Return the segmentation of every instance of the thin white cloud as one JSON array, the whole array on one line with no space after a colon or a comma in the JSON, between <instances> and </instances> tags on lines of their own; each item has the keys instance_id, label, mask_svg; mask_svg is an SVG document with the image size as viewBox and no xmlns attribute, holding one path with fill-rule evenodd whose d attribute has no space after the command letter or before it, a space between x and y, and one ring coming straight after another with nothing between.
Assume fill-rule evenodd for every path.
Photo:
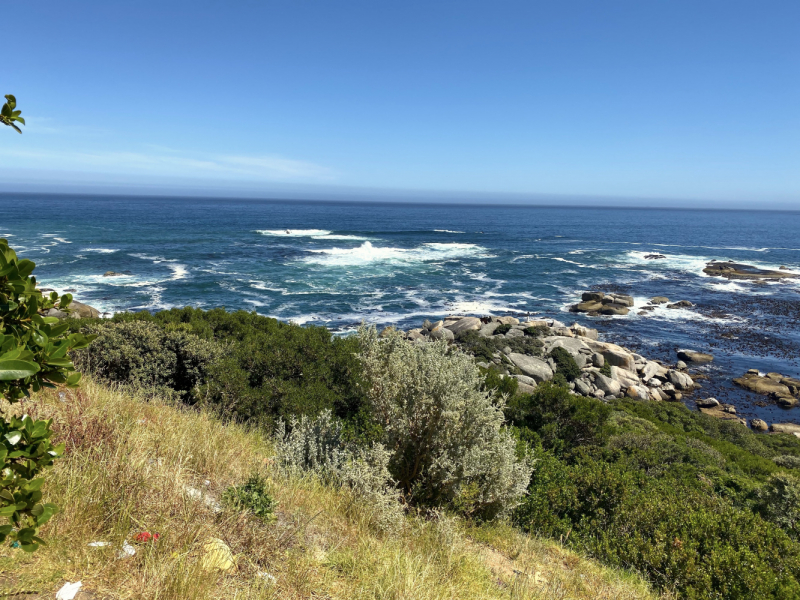
<instances>
[{"instance_id":1,"label":"thin white cloud","mask_svg":"<svg viewBox=\"0 0 800 600\"><path fill-rule=\"evenodd\" d=\"M91 152L27 149L10 147L0 148L0 156L7 158L5 166L46 169L76 169L106 173L131 174L149 174L161 176L186 177L209 179L226 178L271 181L328 182L337 180L337 173L332 169L309 162L270 155L189 155L173 149L150 145L150 152Z\"/></svg>"}]
</instances>

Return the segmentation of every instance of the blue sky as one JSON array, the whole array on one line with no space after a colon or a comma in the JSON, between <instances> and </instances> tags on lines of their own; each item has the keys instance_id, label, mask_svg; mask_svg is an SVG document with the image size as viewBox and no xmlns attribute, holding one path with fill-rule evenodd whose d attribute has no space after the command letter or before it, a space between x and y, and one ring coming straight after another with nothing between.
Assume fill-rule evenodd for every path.
<instances>
[{"instance_id":1,"label":"blue sky","mask_svg":"<svg viewBox=\"0 0 800 600\"><path fill-rule=\"evenodd\" d=\"M28 123L20 137L8 128L0 132L0 189L101 189L279 195L366 194L480 196L495 198L592 197L669 198L764 206L782 203L800 208L800 1L563 0L542 2L234 1L32 1L14 4L13 21L4 25L2 93L14 93Z\"/></svg>"}]
</instances>

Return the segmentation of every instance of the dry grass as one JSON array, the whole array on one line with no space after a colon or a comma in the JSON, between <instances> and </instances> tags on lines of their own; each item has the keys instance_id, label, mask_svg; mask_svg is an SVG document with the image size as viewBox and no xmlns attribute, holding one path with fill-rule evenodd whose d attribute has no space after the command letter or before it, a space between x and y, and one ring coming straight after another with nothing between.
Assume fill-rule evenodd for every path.
<instances>
[{"instance_id":1,"label":"dry grass","mask_svg":"<svg viewBox=\"0 0 800 600\"><path fill-rule=\"evenodd\" d=\"M635 576L607 569L548 542L527 537L506 526L471 527L455 519L408 518L402 531L389 536L375 530L368 512L346 492L325 487L312 479L284 479L270 468L271 444L256 432L221 422L211 415L153 400L147 401L87 381L79 391L43 394L23 407L40 418L53 418L58 438L67 442L67 454L48 475L46 497L63 508L42 533L51 544L31 556L4 546L0 551L0 597L17 591L48 599L67 581L81 580L85 586L78 598L186 600L191 599L296 599L302 598L416 600L604 598L640 599L657 597ZM277 521L269 524L230 510L215 511L214 502L229 485L240 483L256 470L266 476L279 507ZM238 560L235 567L225 572L206 572L202 566L202 545L210 536L225 540ZM120 546L142 530L161 534L159 542L135 545L136 556L118 559ZM187 485L204 493L199 500L186 495ZM88 547L94 541L111 542L106 548Z\"/></svg>"}]
</instances>

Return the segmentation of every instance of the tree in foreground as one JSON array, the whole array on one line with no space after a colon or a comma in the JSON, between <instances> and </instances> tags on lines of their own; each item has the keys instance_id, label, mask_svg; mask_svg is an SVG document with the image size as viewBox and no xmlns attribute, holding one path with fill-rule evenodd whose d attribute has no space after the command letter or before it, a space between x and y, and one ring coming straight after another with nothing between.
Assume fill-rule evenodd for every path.
<instances>
[{"instance_id":1,"label":"tree in foreground","mask_svg":"<svg viewBox=\"0 0 800 600\"><path fill-rule=\"evenodd\" d=\"M0 111L0 122L6 126L10 126L19 133L22 133L21 129L15 124L18 123L25 125L25 120L20 116L21 110L16 110L16 99L14 95L9 94L5 95L6 102Z\"/></svg>"},{"instance_id":2,"label":"tree in foreground","mask_svg":"<svg viewBox=\"0 0 800 600\"><path fill-rule=\"evenodd\" d=\"M78 333L68 334L69 325L44 314L51 309L67 310L73 298L68 294L59 297L55 292L46 297L36 287L36 279L30 275L36 266L32 261L18 258L5 239L0 239L0 397L13 405L31 394L45 388L55 388L61 385L76 387L81 375L75 372L68 352L87 346L92 338ZM50 421L34 420L29 415L15 416L6 409L0 417L0 542L9 541L13 547L20 547L26 551L34 551L42 541L38 536L39 528L50 519L57 509L54 504L42 503L44 478L40 476L64 450L63 444L54 447L50 440L52 433Z\"/></svg>"},{"instance_id":3,"label":"tree in foreground","mask_svg":"<svg viewBox=\"0 0 800 600\"><path fill-rule=\"evenodd\" d=\"M491 519L514 508L525 494L533 468L526 456L518 456L516 441L503 425L504 398L496 399L491 391L481 391L482 376L471 358L445 341L422 344L409 343L396 333L380 339L374 327L362 326L359 331L362 361L372 416L383 431L381 441L390 454L389 470L407 499L414 504L451 507L469 516Z\"/></svg>"}]
</instances>

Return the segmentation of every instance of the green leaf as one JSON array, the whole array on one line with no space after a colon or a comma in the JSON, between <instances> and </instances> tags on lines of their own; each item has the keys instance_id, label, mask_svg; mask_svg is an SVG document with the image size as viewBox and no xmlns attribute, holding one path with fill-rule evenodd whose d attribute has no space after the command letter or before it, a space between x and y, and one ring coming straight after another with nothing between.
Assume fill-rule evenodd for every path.
<instances>
[{"instance_id":1,"label":"green leaf","mask_svg":"<svg viewBox=\"0 0 800 600\"><path fill-rule=\"evenodd\" d=\"M0 517L4 517L7 518L13 516L16 511L16 506L14 505L4 507L0 508Z\"/></svg>"},{"instance_id":2,"label":"green leaf","mask_svg":"<svg viewBox=\"0 0 800 600\"><path fill-rule=\"evenodd\" d=\"M17 267L21 277L26 277L35 269L35 264L32 260L24 259L18 262Z\"/></svg>"},{"instance_id":3,"label":"green leaf","mask_svg":"<svg viewBox=\"0 0 800 600\"><path fill-rule=\"evenodd\" d=\"M21 123L24 125L26 124L24 118L17 116L18 117L13 117L16 121Z\"/></svg>"},{"instance_id":4,"label":"green leaf","mask_svg":"<svg viewBox=\"0 0 800 600\"><path fill-rule=\"evenodd\" d=\"M36 478L38 479L31 480L23 489L28 492L32 492L37 491L40 489L44 482L44 478Z\"/></svg>"},{"instance_id":5,"label":"green leaf","mask_svg":"<svg viewBox=\"0 0 800 600\"><path fill-rule=\"evenodd\" d=\"M36 363L19 360L0 360L0 381L7 381L21 379L31 376L39 372L40 368Z\"/></svg>"}]
</instances>

